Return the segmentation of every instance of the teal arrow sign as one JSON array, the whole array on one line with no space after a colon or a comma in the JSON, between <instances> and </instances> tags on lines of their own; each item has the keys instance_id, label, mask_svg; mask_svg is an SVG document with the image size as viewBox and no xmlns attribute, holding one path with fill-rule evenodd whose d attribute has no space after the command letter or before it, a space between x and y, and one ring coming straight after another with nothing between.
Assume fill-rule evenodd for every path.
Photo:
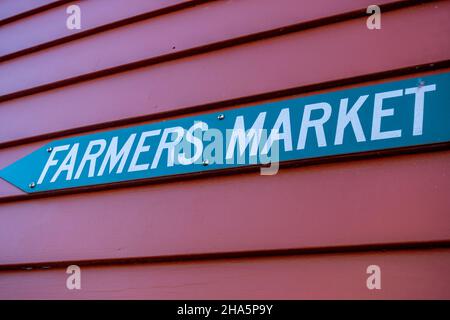
<instances>
[{"instance_id":1,"label":"teal arrow sign","mask_svg":"<svg viewBox=\"0 0 450 320\"><path fill-rule=\"evenodd\" d=\"M167 176L238 167L324 157L446 142L450 142L450 72L422 77L355 88L229 110L222 113L212 113L143 125L53 141L0 171L0 177L24 191L29 193Z\"/></svg>"}]
</instances>

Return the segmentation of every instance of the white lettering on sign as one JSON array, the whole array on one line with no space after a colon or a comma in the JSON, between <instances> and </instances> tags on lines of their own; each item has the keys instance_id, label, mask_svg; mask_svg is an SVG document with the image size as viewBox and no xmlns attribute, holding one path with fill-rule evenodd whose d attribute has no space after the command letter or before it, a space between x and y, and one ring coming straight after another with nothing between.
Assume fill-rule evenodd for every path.
<instances>
[{"instance_id":1,"label":"white lettering on sign","mask_svg":"<svg viewBox=\"0 0 450 320\"><path fill-rule=\"evenodd\" d=\"M100 156L102 154L106 147L106 140L102 139L91 141L90 141L76 173L75 178L75 179L79 179L83 170L85 165L89 162L89 166L88 177L92 177L94 176L96 161ZM97 146L99 147L97 151L92 153L92 150Z\"/></svg>"},{"instance_id":2,"label":"white lettering on sign","mask_svg":"<svg viewBox=\"0 0 450 320\"><path fill-rule=\"evenodd\" d=\"M299 139L297 147L298 150L305 148L308 131L309 128L314 128L316 133L317 141L319 147L323 147L327 145L326 140L323 124L329 120L332 112L331 106L327 103L322 102L314 104L306 105L304 111L301 126ZM320 118L315 120L311 120L311 112L314 110L322 110L324 114Z\"/></svg>"},{"instance_id":3,"label":"white lettering on sign","mask_svg":"<svg viewBox=\"0 0 450 320\"><path fill-rule=\"evenodd\" d=\"M274 141L278 141L283 140L284 146L285 151L292 151L292 144L291 123L289 109L285 108L281 110L279 115L274 125L268 138L266 143L261 151L262 154L267 154L272 147ZM281 134L279 133L281 128L283 126L283 133Z\"/></svg>"},{"instance_id":4,"label":"white lettering on sign","mask_svg":"<svg viewBox=\"0 0 450 320\"><path fill-rule=\"evenodd\" d=\"M381 130L381 122L383 117L394 116L394 108L389 108L383 109L383 103L384 99L399 97L403 95L403 90L396 90L394 91L384 92L375 94L374 110L372 126L372 133L371 140L387 139L401 137L401 130L384 131L383 133Z\"/></svg>"},{"instance_id":5,"label":"white lettering on sign","mask_svg":"<svg viewBox=\"0 0 450 320\"><path fill-rule=\"evenodd\" d=\"M186 151L178 154L178 162L183 165L189 165L194 163L200 159L203 153L203 144L202 140L194 135L194 133L197 129L201 129L203 131L208 131L208 125L203 122L198 122L192 126L189 130L187 130L185 139L187 143L191 143L195 148L195 152L193 156L189 158L186 156Z\"/></svg>"},{"instance_id":6,"label":"white lettering on sign","mask_svg":"<svg viewBox=\"0 0 450 320\"><path fill-rule=\"evenodd\" d=\"M431 92L436 90L436 85L432 84L434 85L422 86L405 89L405 94L407 95L411 94L415 94L414 120L413 132L413 136L422 135L423 131L423 120L424 108L425 92Z\"/></svg>"},{"instance_id":7,"label":"white lettering on sign","mask_svg":"<svg viewBox=\"0 0 450 320\"><path fill-rule=\"evenodd\" d=\"M47 173L50 167L54 166L58 164L58 161L54 159L55 156L57 152L59 152L67 150L70 148L70 145L62 145L64 146L60 146L53 148L53 149L45 166L42 172L38 181L38 184L42 184L43 180L44 180Z\"/></svg>"},{"instance_id":8,"label":"white lettering on sign","mask_svg":"<svg viewBox=\"0 0 450 320\"><path fill-rule=\"evenodd\" d=\"M354 133L358 142L362 142L366 141L362 126L358 116L358 111L362 106L369 96L367 95L359 97L359 98L352 107L348 111L348 98L341 99L339 112L336 132L334 145L340 145L343 143L344 131L347 126L351 124Z\"/></svg>"},{"instance_id":9,"label":"white lettering on sign","mask_svg":"<svg viewBox=\"0 0 450 320\"><path fill-rule=\"evenodd\" d=\"M42 184L46 178L52 183L62 179L66 181L104 176L111 174L119 174L173 167L178 165L185 166L203 162L203 165L209 165L211 160L221 164L226 160L227 164L242 160L241 157L248 153L249 157L260 156L260 163L270 163L264 161L270 151L272 161L279 158L278 152L279 146L283 146L285 152L292 152L294 143L297 152L309 148L324 148L330 144L334 148L344 145L346 136L359 143L399 138L403 135L422 136L427 93L436 91L436 84L415 87L375 93L351 98L340 98L338 106L332 107L332 103L320 102L305 105L294 115L295 109L285 107L268 117L269 111L262 111L253 115L251 119L241 114L236 115L231 121L232 128L219 130L215 128L210 128L206 122L196 121L189 129L177 126L137 133L133 132L125 136L116 135L106 139L100 139L57 146L53 148L41 173L37 184ZM403 132L405 123L396 121L396 112L411 113L411 129ZM361 122L360 115L365 110L366 117ZM405 97L414 95L414 103ZM274 123L267 129L269 118ZM238 164L247 164L251 162L238 162ZM226 139L222 136L226 133Z\"/></svg>"},{"instance_id":10,"label":"white lettering on sign","mask_svg":"<svg viewBox=\"0 0 450 320\"><path fill-rule=\"evenodd\" d=\"M149 165L148 163L138 165L137 162L141 153L144 153L149 151L150 150L150 146L146 145L144 145L145 141L148 137L156 136L160 134L161 130L153 130L151 131L147 131L142 133L140 137L139 141L132 159L131 163L129 167L128 172L142 171L148 169Z\"/></svg>"},{"instance_id":11,"label":"white lettering on sign","mask_svg":"<svg viewBox=\"0 0 450 320\"><path fill-rule=\"evenodd\" d=\"M245 130L244 120L244 116L237 116L235 123L234 128L231 135L229 146L227 150L226 157L227 160L233 159L236 147L236 143L238 143L239 151L239 156L243 156L247 147L251 141L250 156L256 156L258 148L261 138L263 128L266 115L266 112L261 112L249 130Z\"/></svg>"},{"instance_id":12,"label":"white lettering on sign","mask_svg":"<svg viewBox=\"0 0 450 320\"><path fill-rule=\"evenodd\" d=\"M98 176L102 176L105 170L108 163L110 164L109 169L110 174L114 169L117 164L120 160L120 163L116 173L122 173L126 162L131 151L132 145L135 139L136 134L132 134L128 139L122 148L118 153L117 151L118 137L113 137L110 144L103 161L99 171Z\"/></svg>"},{"instance_id":13,"label":"white lettering on sign","mask_svg":"<svg viewBox=\"0 0 450 320\"><path fill-rule=\"evenodd\" d=\"M76 161L77 152L78 152L79 143L75 143L72 147L70 151L65 158L55 174L51 180L51 182L55 182L56 180L63 171L67 171L66 178L66 180L71 180L72 178L73 173Z\"/></svg>"},{"instance_id":14,"label":"white lettering on sign","mask_svg":"<svg viewBox=\"0 0 450 320\"><path fill-rule=\"evenodd\" d=\"M175 148L178 143L183 139L184 133L184 129L181 127L174 127L170 128L166 128L164 131L154 158L151 168L153 169L157 168L160 159L164 150L167 150L168 155L167 162L167 167L170 167L174 165L175 155ZM168 139L175 133L175 140Z\"/></svg>"}]
</instances>

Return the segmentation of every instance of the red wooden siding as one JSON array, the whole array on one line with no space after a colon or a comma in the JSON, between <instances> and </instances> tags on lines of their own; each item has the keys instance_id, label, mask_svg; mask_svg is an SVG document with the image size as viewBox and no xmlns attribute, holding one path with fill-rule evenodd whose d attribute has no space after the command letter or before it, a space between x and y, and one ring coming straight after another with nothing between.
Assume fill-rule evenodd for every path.
<instances>
[{"instance_id":1,"label":"red wooden siding","mask_svg":"<svg viewBox=\"0 0 450 320\"><path fill-rule=\"evenodd\" d=\"M299 24L363 9L372 2L368 0L345 0L338 4L329 5L329 0L315 1L313 6L305 7L304 2L296 0L273 1L269 0L241 0L239 1L216 1L187 10L178 11L152 19L148 19L119 28L115 28L91 37L87 37L3 63L0 67L0 73L15 74L15 77L5 79L0 90L1 96L42 85L49 84L71 78L130 63L158 57L173 53L201 47L228 40L292 25ZM17 37L12 37L15 33L9 32L11 39L5 38L4 47L12 47L14 41L18 41ZM394 3L399 1L385 0L384 3ZM51 69L47 68L49 64L53 65ZM272 19L264 19L270 15ZM57 16L63 15L59 11ZM63 55L65 59L59 59Z\"/></svg>"},{"instance_id":2,"label":"red wooden siding","mask_svg":"<svg viewBox=\"0 0 450 320\"><path fill-rule=\"evenodd\" d=\"M364 245L450 240L449 210L450 200L448 193L450 186L450 151L436 153L404 156L285 169L273 176L263 177L255 173L206 178L140 187L6 203L0 204L0 215L3 220L0 226L0 264L46 263L53 261L68 261L187 255L207 253Z\"/></svg>"},{"instance_id":3,"label":"red wooden siding","mask_svg":"<svg viewBox=\"0 0 450 320\"><path fill-rule=\"evenodd\" d=\"M216 102L290 88L303 86L440 61L449 59L450 41L447 30L441 26L448 24L449 1L437 7L432 3L417 10L410 8L387 13L383 16L384 29L378 32L368 33L364 19L357 19L221 50L142 68L4 102L0 110L0 144L59 131L108 122L178 110ZM11 119L21 119L20 130L11 130ZM315 62L319 51L321 60L320 69ZM410 28L414 24L421 24L421 28ZM59 121L47 121L52 118Z\"/></svg>"},{"instance_id":4,"label":"red wooden siding","mask_svg":"<svg viewBox=\"0 0 450 320\"><path fill-rule=\"evenodd\" d=\"M93 32L97 28L123 20L132 18L136 16L156 12L184 3L191 2L186 0L129 0L125 1L119 0L82 0L70 2L64 1L68 4L53 8L3 26L0 30L0 37L2 41L0 45L0 58L11 55L21 51L53 42L57 42L66 37L72 36L78 33ZM70 30L66 28L66 8L73 4L78 5L82 11L82 29L78 29ZM24 3L33 1L11 0L6 2ZM57 2L55 1L45 1L48 2Z\"/></svg>"},{"instance_id":5,"label":"red wooden siding","mask_svg":"<svg viewBox=\"0 0 450 320\"><path fill-rule=\"evenodd\" d=\"M39 297L43 299L123 299L123 297L132 297L138 299L337 299L450 299L448 285L449 280L448 269L450 262L450 249L440 250L425 250L359 253L304 255L296 256L165 263L91 267L82 268L82 290L67 290L65 286L66 278L65 269L38 270L0 273L0 298L7 299L13 297L27 299ZM366 285L366 267L375 263L383 270L382 279L382 290L367 290Z\"/></svg>"},{"instance_id":6,"label":"red wooden siding","mask_svg":"<svg viewBox=\"0 0 450 320\"><path fill-rule=\"evenodd\" d=\"M13 19L18 18L25 15L30 14L44 8L62 1L54 0L23 0L19 1L15 0L2 0L0 3L0 23L10 21Z\"/></svg>"},{"instance_id":7,"label":"red wooden siding","mask_svg":"<svg viewBox=\"0 0 450 320\"><path fill-rule=\"evenodd\" d=\"M0 179L0 298L250 298L387 298L450 298L448 266L450 262L450 151L447 145L414 151L396 150L394 154L284 168L275 176L261 176L256 172L240 172L100 188L91 187L82 191L30 196ZM145 0L23 1L0 1L0 169L55 139L213 111L370 84L450 71L450 1L434 1L419 5L414 1L380 0L382 7L382 30L370 31L366 28L365 7L372 3L366 0L300 0L149 1ZM65 265L82 265L82 291L67 291ZM81 5L83 30L67 30L65 8L72 3ZM371 291L366 288L366 267L374 263L382 267L382 291Z\"/></svg>"}]
</instances>

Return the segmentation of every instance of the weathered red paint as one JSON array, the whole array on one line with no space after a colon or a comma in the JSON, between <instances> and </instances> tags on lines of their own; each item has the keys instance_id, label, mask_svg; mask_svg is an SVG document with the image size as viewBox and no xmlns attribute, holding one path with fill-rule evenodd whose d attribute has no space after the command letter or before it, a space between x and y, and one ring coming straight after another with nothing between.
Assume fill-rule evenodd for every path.
<instances>
[{"instance_id":1,"label":"weathered red paint","mask_svg":"<svg viewBox=\"0 0 450 320\"><path fill-rule=\"evenodd\" d=\"M443 247L450 243L450 179L450 150L445 150L330 163L282 169L278 175L267 177L254 172L187 179L99 191L30 198L4 181L0 181L0 298L111 298L238 299L361 298L366 299L429 298L450 299L449 274L450 252L448 248L424 249L430 243ZM240 107L248 104L247 97L295 87L304 94L312 94L308 86L314 85L315 93L323 92L325 83L334 81L334 90L360 85L360 76L371 83L382 81L374 74L389 71L387 81L405 77L399 70L426 64L440 72L436 65L448 67L450 44L448 36L450 1L435 1L422 5L404 2L407 7L383 13L381 30L367 31L365 17L351 20L349 12L362 9L370 3L365 0L324 1L269 0L215 1L188 8L177 7L173 12L101 31L86 37L60 39L78 33L65 28L65 5L30 15L21 14L52 1L6 1L0 2L0 20L19 14L21 18L0 26L0 56L18 53L0 64L0 169L54 139L64 136L111 129L155 118L159 121L211 109ZM84 31L188 1L91 0L72 2L82 5ZM194 50L185 57L171 56L166 62L131 70L124 68L109 76L85 78L78 84L63 85L58 81L142 60L230 39L229 48L213 48L202 54ZM232 39L249 34L310 21L318 21L341 13L339 22L318 26L311 24L304 29L282 36L276 32L257 41L241 42ZM66 290L65 263L86 264L102 261L101 265L83 267L83 291ZM368 290L366 268L372 264L380 265L383 271L381 292ZM50 266L49 270L21 270L33 264L37 267ZM45 91L37 85L52 84L60 87ZM14 96L5 96L25 89L33 90ZM230 100L237 102L227 107L218 103ZM270 94L263 98L272 101L280 98ZM292 248L298 255L282 256ZM359 253L343 253L357 246ZM62 41L59 45L44 45L55 40ZM393 245L410 249L393 251ZM400 2L395 0L384 0L378 4ZM374 248L392 250L377 253ZM141 264L132 264L133 258L138 258ZM155 262L156 258L172 262ZM323 254L306 253L320 250ZM262 257L249 257L258 252Z\"/></svg>"}]
</instances>

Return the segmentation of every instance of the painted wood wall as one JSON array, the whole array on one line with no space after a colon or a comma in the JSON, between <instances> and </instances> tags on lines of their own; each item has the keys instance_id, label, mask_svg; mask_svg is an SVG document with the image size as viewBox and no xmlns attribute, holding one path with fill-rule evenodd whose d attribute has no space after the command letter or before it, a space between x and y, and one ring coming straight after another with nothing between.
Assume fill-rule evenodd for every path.
<instances>
[{"instance_id":1,"label":"painted wood wall","mask_svg":"<svg viewBox=\"0 0 450 320\"><path fill-rule=\"evenodd\" d=\"M235 173L134 184L112 188L90 188L79 191L29 196L0 179L0 298L138 298L220 298L270 299L285 298L450 298L450 150L446 147L342 161L336 161L284 168L276 176L260 176L257 172ZM450 70L450 1L378 0L382 10L382 30L368 30L366 26L368 0L222 0L215 1L149 0L88 0L74 1L0 0L0 169L54 139L185 116L208 110L222 110L269 101ZM65 268L73 263L82 267L82 290L67 290ZM382 268L382 290L366 289L366 267L375 264ZM66 8L73 3L81 6L82 30L66 29Z\"/></svg>"}]
</instances>

